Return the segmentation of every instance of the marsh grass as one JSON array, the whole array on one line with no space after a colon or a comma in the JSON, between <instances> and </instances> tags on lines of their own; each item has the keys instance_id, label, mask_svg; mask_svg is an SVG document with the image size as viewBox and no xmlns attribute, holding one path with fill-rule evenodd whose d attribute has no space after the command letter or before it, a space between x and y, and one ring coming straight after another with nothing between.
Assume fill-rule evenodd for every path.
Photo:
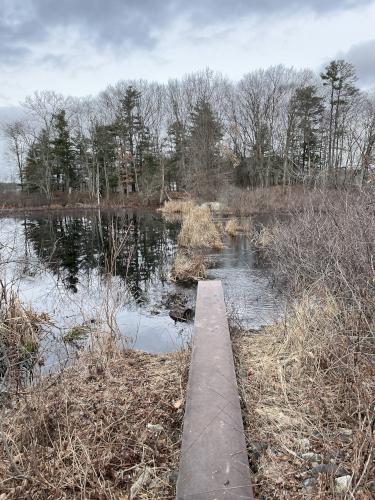
<instances>
[{"instance_id":1,"label":"marsh grass","mask_svg":"<svg viewBox=\"0 0 375 500\"><path fill-rule=\"evenodd\" d=\"M190 248L211 248L219 250L223 248L223 245L220 233L213 220L211 212L209 208L196 206L190 210L184 217L181 229L178 238L178 244L183 247Z\"/></svg>"},{"instance_id":2,"label":"marsh grass","mask_svg":"<svg viewBox=\"0 0 375 500\"><path fill-rule=\"evenodd\" d=\"M193 200L169 200L171 201L166 201L162 208L159 210L164 214L166 215L181 214L183 215L188 213L191 209L195 207L196 205Z\"/></svg>"},{"instance_id":3,"label":"marsh grass","mask_svg":"<svg viewBox=\"0 0 375 500\"><path fill-rule=\"evenodd\" d=\"M206 278L207 274L206 270L205 257L199 254L194 254L190 252L182 251L181 250L177 252L175 260L172 268L171 275L172 280L178 282L195 282Z\"/></svg>"},{"instance_id":4,"label":"marsh grass","mask_svg":"<svg viewBox=\"0 0 375 500\"><path fill-rule=\"evenodd\" d=\"M225 227L225 231L229 236L234 237L239 233L241 227L238 220L235 218L230 218L226 223Z\"/></svg>"},{"instance_id":5,"label":"marsh grass","mask_svg":"<svg viewBox=\"0 0 375 500\"><path fill-rule=\"evenodd\" d=\"M244 403L244 415L257 496L269 498L321 499L334 498L372 498L375 492L374 445L375 411L375 286L374 256L375 226L372 198L363 193L360 197L344 196L340 198L324 199L319 213L311 206L295 214L286 222L278 222L261 241L266 257L272 262L276 280L284 283L290 298L289 307L282 321L265 329L258 335L240 335L234 337L238 381ZM314 461L331 466L331 472L314 475L311 471L314 464L302 456L304 452L309 452L315 457ZM338 493L335 479L335 475L350 475L350 485L347 491ZM304 488L303 481L312 478L317 479L314 488Z\"/></svg>"},{"instance_id":6,"label":"marsh grass","mask_svg":"<svg viewBox=\"0 0 375 500\"><path fill-rule=\"evenodd\" d=\"M0 494L8 498L26 499L59 498L127 498L140 476L147 470L147 478L134 498L160 499L174 499L174 480L170 476L176 470L178 462L187 361L187 353L178 353L162 356L155 356L135 351L122 351L111 348L110 353L97 350L83 353L75 364L61 373L43 379L5 410L2 419L2 431L3 445L0 449Z\"/></svg>"},{"instance_id":7,"label":"marsh grass","mask_svg":"<svg viewBox=\"0 0 375 500\"><path fill-rule=\"evenodd\" d=\"M226 223L225 225L224 232L229 235L229 236L234 237L241 233L250 236L252 232L252 221L249 219L240 222L237 218L230 218Z\"/></svg>"},{"instance_id":8,"label":"marsh grass","mask_svg":"<svg viewBox=\"0 0 375 500\"><path fill-rule=\"evenodd\" d=\"M32 374L33 367L40 360L38 354L39 346L43 330L43 326L50 323L49 315L36 313L32 309L25 306L20 302L15 292L2 284L2 289L0 303L0 376L2 385L4 389L4 395L16 393L22 388Z\"/></svg>"}]
</instances>

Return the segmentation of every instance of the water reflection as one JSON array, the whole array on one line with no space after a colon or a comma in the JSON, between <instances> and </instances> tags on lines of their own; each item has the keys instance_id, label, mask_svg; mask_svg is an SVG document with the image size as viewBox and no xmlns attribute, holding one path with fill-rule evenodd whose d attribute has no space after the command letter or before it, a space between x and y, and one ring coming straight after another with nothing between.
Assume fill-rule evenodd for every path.
<instances>
[{"instance_id":1,"label":"water reflection","mask_svg":"<svg viewBox=\"0 0 375 500\"><path fill-rule=\"evenodd\" d=\"M82 325L91 331L108 328L117 330L130 346L156 353L177 350L190 335L192 327L186 324L176 324L169 316L171 304L170 297L177 293L183 295L193 305L195 294L195 288L184 288L171 283L168 277L175 253L179 222L166 221L157 213L123 210L116 212L40 213L21 218L0 219L0 250L2 261L8 251L6 271L7 280L16 282L21 299L38 312L47 312L54 321L53 334L44 343L46 364L60 363L66 356L67 347L61 340L71 329ZM228 312L235 310L245 327L254 328L274 320L279 313L280 300L270 286L266 269L259 265L249 239L244 236L225 240L225 251L209 255L215 266L209 270L209 279L222 279Z\"/></svg>"},{"instance_id":2,"label":"water reflection","mask_svg":"<svg viewBox=\"0 0 375 500\"><path fill-rule=\"evenodd\" d=\"M26 243L32 245L32 249L38 257L64 284L70 292L77 293L80 280L83 276L87 277L94 269L101 275L111 274L119 277L125 281L135 300L139 302L146 300L148 283L156 278L162 285L166 281L169 262L175 251L178 223L166 223L162 218L150 213L102 213L98 212L83 216L51 215L24 221Z\"/></svg>"}]
</instances>

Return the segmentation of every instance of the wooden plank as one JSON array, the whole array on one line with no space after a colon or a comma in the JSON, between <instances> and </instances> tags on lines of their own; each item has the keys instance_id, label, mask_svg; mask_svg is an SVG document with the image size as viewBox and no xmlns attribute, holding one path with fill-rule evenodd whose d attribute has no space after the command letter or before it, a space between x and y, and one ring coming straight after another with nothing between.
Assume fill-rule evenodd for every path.
<instances>
[{"instance_id":1,"label":"wooden plank","mask_svg":"<svg viewBox=\"0 0 375 500\"><path fill-rule=\"evenodd\" d=\"M198 286L192 354L189 376L184 422L179 475L177 483L177 500L253 499L249 466L231 344L221 281L201 281Z\"/></svg>"}]
</instances>

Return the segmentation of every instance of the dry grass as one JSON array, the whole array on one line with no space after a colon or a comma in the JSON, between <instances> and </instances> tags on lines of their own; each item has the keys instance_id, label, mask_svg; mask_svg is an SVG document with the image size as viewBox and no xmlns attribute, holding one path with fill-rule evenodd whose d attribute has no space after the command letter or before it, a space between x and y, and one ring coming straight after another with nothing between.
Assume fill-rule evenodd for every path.
<instances>
[{"instance_id":1,"label":"dry grass","mask_svg":"<svg viewBox=\"0 0 375 500\"><path fill-rule=\"evenodd\" d=\"M164 214L168 215L177 214L181 214L183 215L188 213L191 209L195 207L195 205L194 201L190 200L180 200L176 199L178 200L172 200L165 202L164 206L159 210Z\"/></svg>"},{"instance_id":2,"label":"dry grass","mask_svg":"<svg viewBox=\"0 0 375 500\"><path fill-rule=\"evenodd\" d=\"M180 246L190 248L207 248L222 249L223 245L220 233L214 223L210 209L203 207L194 207L185 215L179 236L178 237L178 242Z\"/></svg>"},{"instance_id":3,"label":"dry grass","mask_svg":"<svg viewBox=\"0 0 375 500\"><path fill-rule=\"evenodd\" d=\"M11 394L18 391L27 380L34 366L38 361L38 349L44 325L49 322L48 316L44 314L38 314L21 304L17 296L12 290L8 291L6 287L1 284L0 305L0 377L6 390L0 397Z\"/></svg>"},{"instance_id":4,"label":"dry grass","mask_svg":"<svg viewBox=\"0 0 375 500\"><path fill-rule=\"evenodd\" d=\"M373 430L374 422L375 367L371 357L375 355L372 344L362 343L360 357L357 343L337 328L338 321L342 322L342 308L328 295L325 301L318 305L305 297L289 314L287 321L266 329L259 335L243 335L235 338L235 350L240 391L245 407L245 423L256 492L261 498L314 499L338 498L334 475L348 475L352 477L350 489L346 493L347 498L370 499L375 492L374 441ZM333 471L327 474L314 474L311 469L318 464L331 464ZM309 478L317 479L314 488L305 488L302 483Z\"/></svg>"},{"instance_id":5,"label":"dry grass","mask_svg":"<svg viewBox=\"0 0 375 500\"><path fill-rule=\"evenodd\" d=\"M200 255L195 255L187 252L179 251L176 256L172 269L171 273L171 277L173 281L182 282L195 282L202 279L205 279L207 274L206 271L205 260L204 256Z\"/></svg>"},{"instance_id":6,"label":"dry grass","mask_svg":"<svg viewBox=\"0 0 375 500\"><path fill-rule=\"evenodd\" d=\"M238 220L235 218L230 218L226 223L225 227L225 231L229 236L234 237L240 232L241 227Z\"/></svg>"},{"instance_id":7,"label":"dry grass","mask_svg":"<svg viewBox=\"0 0 375 500\"><path fill-rule=\"evenodd\" d=\"M225 231L225 233L232 237L236 236L240 233L244 233L248 235L250 235L252 231L252 223L250 219L240 222L238 219L234 218L230 218L226 223L224 231Z\"/></svg>"},{"instance_id":8,"label":"dry grass","mask_svg":"<svg viewBox=\"0 0 375 500\"><path fill-rule=\"evenodd\" d=\"M311 206L318 210L322 202L322 189L313 189L308 186L298 185L284 186L276 186L265 188L243 189L233 186L227 186L219 196L219 201L225 206L229 208L229 212L239 216L263 213L267 213L297 211L303 210L306 206ZM341 196L339 190L324 190L324 197L337 198Z\"/></svg>"},{"instance_id":9,"label":"dry grass","mask_svg":"<svg viewBox=\"0 0 375 500\"><path fill-rule=\"evenodd\" d=\"M143 472L148 477L134 499L174 499L174 479L169 476L178 466L179 450L186 376L186 353L158 356L132 351L120 352L114 351L109 358L98 353L85 354L75 365L62 373L43 380L5 410L2 425L3 446L0 450L0 494L2 499L84 498L89 499L127 499L132 488Z\"/></svg>"},{"instance_id":10,"label":"dry grass","mask_svg":"<svg viewBox=\"0 0 375 500\"><path fill-rule=\"evenodd\" d=\"M258 236L260 243L271 262L277 279L285 283L290 294L290 308L283 321L255 336L243 335L235 340L239 384L246 407L244 413L257 494L266 498L319 499L348 498L369 499L375 496L374 439L375 417L375 318L374 257L375 223L372 198L364 193L359 197L342 194L340 198L322 199L322 207L318 212L311 206ZM334 475L348 476L351 482L348 491L338 492ZM312 462L322 465L328 472L319 475ZM315 481L314 487L308 488L302 484L305 480Z\"/></svg>"},{"instance_id":11,"label":"dry grass","mask_svg":"<svg viewBox=\"0 0 375 500\"><path fill-rule=\"evenodd\" d=\"M258 231L255 231L252 237L252 242L257 249L262 251L265 252L271 247L273 240L274 236L272 231L269 227L265 226L261 226Z\"/></svg>"}]
</instances>

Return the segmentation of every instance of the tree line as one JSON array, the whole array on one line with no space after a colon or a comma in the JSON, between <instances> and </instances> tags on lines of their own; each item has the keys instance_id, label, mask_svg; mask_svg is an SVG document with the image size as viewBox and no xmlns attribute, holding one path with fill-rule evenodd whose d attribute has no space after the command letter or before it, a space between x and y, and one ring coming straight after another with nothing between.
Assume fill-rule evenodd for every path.
<instances>
[{"instance_id":1,"label":"tree line","mask_svg":"<svg viewBox=\"0 0 375 500\"><path fill-rule=\"evenodd\" d=\"M281 65L249 72L237 83L207 69L164 84L144 81L120 81L94 97L80 98L63 96L51 91L36 92L22 103L26 119L7 124L4 130L16 165L22 191L43 193L48 199L57 191L69 193L75 191L84 192L99 201L117 194L127 196L132 192L138 192L148 197L159 196L162 200L166 190L185 190L201 196L213 196L230 183L243 187L286 185L294 183L322 183L333 186L356 182L361 185L371 179L375 152L375 92L359 90L354 66L342 60L334 60L329 63L320 75L308 70L294 70Z\"/></svg>"}]
</instances>

